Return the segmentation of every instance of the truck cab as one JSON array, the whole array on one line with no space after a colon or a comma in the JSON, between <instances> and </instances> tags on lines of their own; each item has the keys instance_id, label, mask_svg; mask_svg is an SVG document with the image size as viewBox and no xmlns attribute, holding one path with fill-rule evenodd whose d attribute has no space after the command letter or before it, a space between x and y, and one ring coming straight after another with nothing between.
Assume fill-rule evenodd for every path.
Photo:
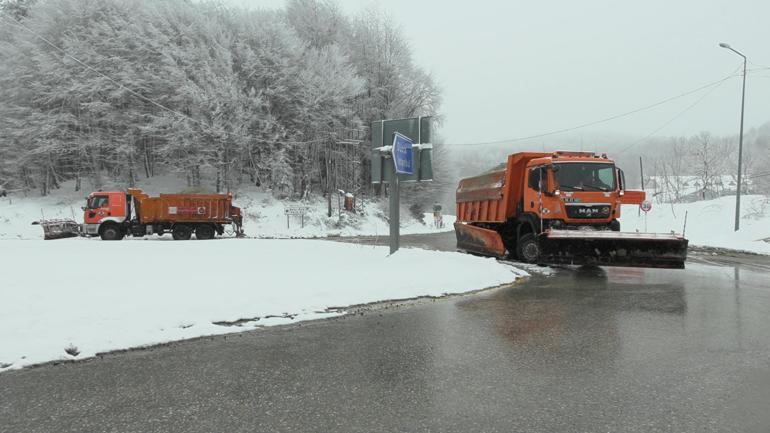
<instances>
[{"instance_id":1,"label":"truck cab","mask_svg":"<svg viewBox=\"0 0 770 433\"><path fill-rule=\"evenodd\" d=\"M536 233L550 228L559 229L606 229L620 231L620 222L621 204L639 203L644 199L644 191L635 192L626 197L624 174L607 156L584 152L556 152L551 155L530 160L527 164L521 206L521 214L537 225Z\"/></svg>"},{"instance_id":2,"label":"truck cab","mask_svg":"<svg viewBox=\"0 0 770 433\"><path fill-rule=\"evenodd\" d=\"M106 235L103 232L107 227L112 226L117 227L123 224L128 219L130 212L129 205L130 201L125 192L110 192L98 191L90 194L86 199L86 206L83 207L84 215L83 233L89 236ZM108 233L107 235L115 237L119 236L119 233ZM116 223L114 224L104 224L108 222Z\"/></svg>"}]
</instances>

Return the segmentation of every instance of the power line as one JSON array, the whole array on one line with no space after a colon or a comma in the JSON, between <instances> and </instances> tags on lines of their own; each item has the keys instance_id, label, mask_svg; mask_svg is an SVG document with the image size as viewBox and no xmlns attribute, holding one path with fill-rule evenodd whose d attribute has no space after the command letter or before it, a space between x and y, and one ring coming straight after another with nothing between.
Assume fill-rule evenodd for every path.
<instances>
[{"instance_id":1,"label":"power line","mask_svg":"<svg viewBox=\"0 0 770 433\"><path fill-rule=\"evenodd\" d=\"M579 129L607 122L632 115L644 111L651 109L672 101L718 85L736 76L734 72L726 77L672 97L667 98L658 102L648 105L626 112L601 119L570 127L551 131L539 134L503 140L499 140L487 142L452 144L446 144L453 146L479 146L486 145L503 144L529 140L554 135Z\"/></svg>"},{"instance_id":2,"label":"power line","mask_svg":"<svg viewBox=\"0 0 770 433\"><path fill-rule=\"evenodd\" d=\"M646 140L666 127L672 123L687 112L691 110L721 86L725 82L721 80L718 84L711 88L693 103L678 113L673 117L651 132L642 138L635 141L628 146L617 153L618 155L623 153L640 143ZM737 70L733 72L734 74Z\"/></svg>"},{"instance_id":3,"label":"power line","mask_svg":"<svg viewBox=\"0 0 770 433\"><path fill-rule=\"evenodd\" d=\"M757 178L766 177L770 176L770 172L765 172L767 173L762 173L745 177L748 179L752 179Z\"/></svg>"}]
</instances>

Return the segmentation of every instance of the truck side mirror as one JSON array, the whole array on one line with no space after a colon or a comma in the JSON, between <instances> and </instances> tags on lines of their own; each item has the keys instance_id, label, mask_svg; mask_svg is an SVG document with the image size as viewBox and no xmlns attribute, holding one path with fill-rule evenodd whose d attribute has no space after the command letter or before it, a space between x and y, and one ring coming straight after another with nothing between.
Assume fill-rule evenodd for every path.
<instances>
[{"instance_id":1,"label":"truck side mirror","mask_svg":"<svg viewBox=\"0 0 770 433\"><path fill-rule=\"evenodd\" d=\"M624 173L622 169L617 168L616 170L618 183L618 189L622 194L625 190L625 178Z\"/></svg>"}]
</instances>

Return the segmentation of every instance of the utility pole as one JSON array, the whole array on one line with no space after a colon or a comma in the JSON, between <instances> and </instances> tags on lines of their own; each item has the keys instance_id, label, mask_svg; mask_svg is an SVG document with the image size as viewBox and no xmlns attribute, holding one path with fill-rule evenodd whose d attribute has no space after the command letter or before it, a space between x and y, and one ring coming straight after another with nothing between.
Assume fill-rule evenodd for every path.
<instances>
[{"instance_id":1,"label":"utility pole","mask_svg":"<svg viewBox=\"0 0 770 433\"><path fill-rule=\"evenodd\" d=\"M728 43L720 43L719 46L726 49L729 49L743 58L743 80L741 106L740 130L739 137L738 173L737 178L736 204L735 217L735 226L734 230L737 231L740 229L740 203L742 183L742 145L743 137L744 119L745 97L746 79L747 59L745 55L734 49Z\"/></svg>"}]
</instances>

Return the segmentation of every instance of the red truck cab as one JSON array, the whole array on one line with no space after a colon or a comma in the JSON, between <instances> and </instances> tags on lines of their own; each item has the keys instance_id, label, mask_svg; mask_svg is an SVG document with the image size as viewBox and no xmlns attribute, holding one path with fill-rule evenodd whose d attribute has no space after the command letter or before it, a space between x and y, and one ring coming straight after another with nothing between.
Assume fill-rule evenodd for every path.
<instances>
[{"instance_id":1,"label":"red truck cab","mask_svg":"<svg viewBox=\"0 0 770 433\"><path fill-rule=\"evenodd\" d=\"M98 191L90 194L87 198L87 205L83 208L84 216L83 233L89 236L95 236L100 234L99 230L102 224L106 222L113 222L119 225L125 223L129 215L127 195L125 192L117 192L113 191L109 192Z\"/></svg>"}]
</instances>

